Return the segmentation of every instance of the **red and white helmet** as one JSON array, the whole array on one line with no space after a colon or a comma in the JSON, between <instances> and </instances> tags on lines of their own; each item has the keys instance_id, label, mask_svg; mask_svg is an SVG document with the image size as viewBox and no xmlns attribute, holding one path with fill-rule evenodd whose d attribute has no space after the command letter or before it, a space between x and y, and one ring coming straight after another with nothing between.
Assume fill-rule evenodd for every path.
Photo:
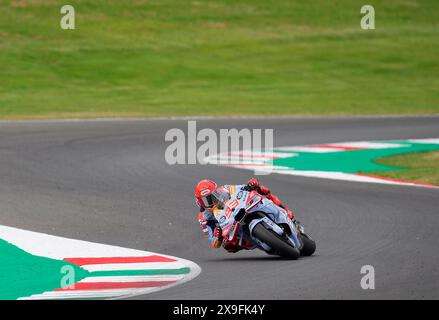
<instances>
[{"instance_id":1,"label":"red and white helmet","mask_svg":"<svg viewBox=\"0 0 439 320\"><path fill-rule=\"evenodd\" d=\"M199 181L195 188L194 193L196 199L199 206L203 208L212 208L215 204L215 202L212 195L214 191L215 191L217 187L216 183L210 180L204 179L206 180L203 180Z\"/></svg>"}]
</instances>

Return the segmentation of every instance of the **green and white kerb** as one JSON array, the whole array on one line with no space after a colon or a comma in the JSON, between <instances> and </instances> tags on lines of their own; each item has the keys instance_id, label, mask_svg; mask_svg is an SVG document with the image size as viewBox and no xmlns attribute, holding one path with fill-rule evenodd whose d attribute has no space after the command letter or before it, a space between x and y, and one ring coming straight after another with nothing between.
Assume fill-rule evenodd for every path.
<instances>
[{"instance_id":1,"label":"green and white kerb","mask_svg":"<svg viewBox=\"0 0 439 320\"><path fill-rule=\"evenodd\" d=\"M361 182L401 185L435 188L439 188L435 185L410 182L375 176L367 173L380 171L401 170L401 168L382 165L373 161L378 158L408 153L439 150L439 138L423 139L343 142L313 145L277 147L270 153L247 150L240 152L224 153L208 157L204 159L206 163L250 170L260 170L264 168L274 173L280 174Z\"/></svg>"}]
</instances>

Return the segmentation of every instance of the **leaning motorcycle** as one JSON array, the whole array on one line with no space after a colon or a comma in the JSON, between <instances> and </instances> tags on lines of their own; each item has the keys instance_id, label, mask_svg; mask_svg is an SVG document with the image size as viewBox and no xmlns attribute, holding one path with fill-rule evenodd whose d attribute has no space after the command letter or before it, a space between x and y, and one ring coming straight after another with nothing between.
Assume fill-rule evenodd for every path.
<instances>
[{"instance_id":1,"label":"leaning motorcycle","mask_svg":"<svg viewBox=\"0 0 439 320\"><path fill-rule=\"evenodd\" d=\"M297 259L301 256L310 256L315 252L316 246L315 242L309 235L305 233L304 228L299 222L290 220L286 211L273 203L272 201L255 191L237 190L224 205L222 209L215 210L214 214L219 223L225 243L231 243L247 250L260 249L270 254L277 255L283 258L293 260Z\"/></svg>"}]
</instances>

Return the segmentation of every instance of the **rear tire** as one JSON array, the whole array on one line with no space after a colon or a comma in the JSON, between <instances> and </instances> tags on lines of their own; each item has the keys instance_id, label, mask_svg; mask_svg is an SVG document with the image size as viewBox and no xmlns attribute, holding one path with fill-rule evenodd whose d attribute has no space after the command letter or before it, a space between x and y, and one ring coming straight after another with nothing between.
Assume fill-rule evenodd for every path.
<instances>
[{"instance_id":1,"label":"rear tire","mask_svg":"<svg viewBox=\"0 0 439 320\"><path fill-rule=\"evenodd\" d=\"M266 228L262 223L258 223L253 229L252 233L254 237L265 243L271 247L274 252L284 258L294 260L298 259L300 256L300 251L289 244L277 234L273 231Z\"/></svg>"},{"instance_id":2,"label":"rear tire","mask_svg":"<svg viewBox=\"0 0 439 320\"><path fill-rule=\"evenodd\" d=\"M315 241L311 239L305 235L301 234L300 236L303 243L303 246L300 252L302 256L310 256L314 253L316 249L316 245Z\"/></svg>"}]
</instances>

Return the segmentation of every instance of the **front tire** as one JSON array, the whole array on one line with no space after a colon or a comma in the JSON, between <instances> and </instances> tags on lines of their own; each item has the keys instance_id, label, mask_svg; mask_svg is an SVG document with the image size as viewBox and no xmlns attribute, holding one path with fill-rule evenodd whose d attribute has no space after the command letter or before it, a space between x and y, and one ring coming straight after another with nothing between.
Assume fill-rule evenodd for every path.
<instances>
[{"instance_id":1,"label":"front tire","mask_svg":"<svg viewBox=\"0 0 439 320\"><path fill-rule=\"evenodd\" d=\"M271 247L273 251L280 256L287 259L295 260L300 257L300 251L289 244L277 234L273 231L266 228L262 223L258 223L253 229L252 233L254 237L265 243Z\"/></svg>"},{"instance_id":2,"label":"front tire","mask_svg":"<svg viewBox=\"0 0 439 320\"><path fill-rule=\"evenodd\" d=\"M301 234L300 236L303 243L303 246L300 252L302 256L310 256L315 252L316 248L316 244L314 240L313 240L309 237L307 235Z\"/></svg>"}]
</instances>

